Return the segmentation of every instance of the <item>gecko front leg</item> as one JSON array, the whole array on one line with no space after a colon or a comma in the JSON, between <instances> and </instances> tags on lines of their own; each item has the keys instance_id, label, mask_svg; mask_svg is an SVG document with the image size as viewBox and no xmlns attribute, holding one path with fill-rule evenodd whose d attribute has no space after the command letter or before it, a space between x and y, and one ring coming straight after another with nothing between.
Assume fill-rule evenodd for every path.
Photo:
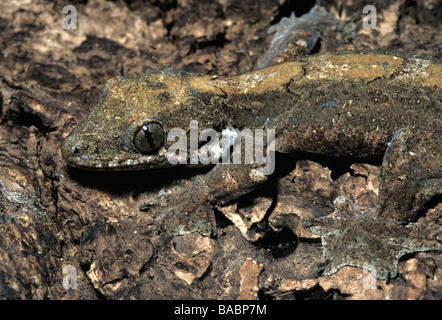
<instances>
[{"instance_id":1,"label":"gecko front leg","mask_svg":"<svg viewBox=\"0 0 442 320\"><path fill-rule=\"evenodd\" d=\"M254 163L252 164L216 164L213 169L204 175L194 177L190 182L179 184L165 191L161 191L156 197L140 205L140 209L146 211L156 218L156 231L163 232L170 235L185 234L195 232L208 236L212 234L216 234L216 225L212 206L220 203L224 203L249 192L257 186L267 180L267 176L262 165Z\"/></svg>"},{"instance_id":2,"label":"gecko front leg","mask_svg":"<svg viewBox=\"0 0 442 320\"><path fill-rule=\"evenodd\" d=\"M313 232L321 235L323 250L322 266L324 275L331 275L344 265L363 267L369 266L374 276L380 279L387 279L396 275L398 260L405 254L421 251L442 249L442 228L439 224L422 223L416 222L417 214L429 200L442 193L442 147L440 143L442 135L441 130L429 130L417 128L407 128L399 131L394 137L384 157L380 180L379 196L376 208L372 209L362 209L355 205L347 197L339 197L334 201L335 211L329 216L304 221L304 225L311 228Z\"/></svg>"}]
</instances>

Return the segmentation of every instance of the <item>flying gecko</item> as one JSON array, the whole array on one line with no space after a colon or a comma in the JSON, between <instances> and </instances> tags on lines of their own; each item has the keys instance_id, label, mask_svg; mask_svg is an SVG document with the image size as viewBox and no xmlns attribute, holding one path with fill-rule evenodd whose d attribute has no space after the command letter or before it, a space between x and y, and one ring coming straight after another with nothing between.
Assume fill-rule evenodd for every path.
<instances>
[{"instance_id":1,"label":"flying gecko","mask_svg":"<svg viewBox=\"0 0 442 320\"><path fill-rule=\"evenodd\" d=\"M318 54L229 77L191 73L169 66L161 67L133 79L120 76L108 81L100 96L99 102L63 143L62 154L69 165L87 170L145 170L183 165L192 167L213 166L206 174L197 176L186 184L178 184L161 192L139 207L156 218L157 231L172 235L196 232L209 236L217 231L213 210L214 205L227 202L249 192L267 180L276 163L272 153L306 152L337 157L363 158L384 155L378 201L375 208L362 210L344 196L335 200L335 212L325 217L314 217L303 223L321 236L324 249L323 274L332 274L344 265L364 266L368 264L376 268L379 280L396 276L398 259L408 252L442 249L441 226L436 224L423 226L416 223L417 215L430 200L440 196L442 189L442 93L442 63L437 59L407 54L345 51ZM238 149L242 152L236 162L228 161Z\"/></svg>"}]
</instances>

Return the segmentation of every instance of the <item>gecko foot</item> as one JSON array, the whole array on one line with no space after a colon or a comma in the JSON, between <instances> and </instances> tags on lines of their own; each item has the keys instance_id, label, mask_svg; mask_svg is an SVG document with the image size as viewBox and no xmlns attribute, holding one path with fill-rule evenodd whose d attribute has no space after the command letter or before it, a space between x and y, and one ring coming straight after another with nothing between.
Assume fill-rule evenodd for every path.
<instances>
[{"instance_id":1,"label":"gecko foot","mask_svg":"<svg viewBox=\"0 0 442 320\"><path fill-rule=\"evenodd\" d=\"M360 267L370 270L373 276L379 279L394 278L397 274L397 265L400 257L408 253L422 251L442 249L442 230L440 226L433 224L427 224L409 223L405 225L391 219L379 218L374 210L362 210L346 197L339 197L334 201L335 209L333 213L325 217L306 220L303 226L310 227L313 232L321 236L323 247L323 256L320 267L323 275L331 275L345 265Z\"/></svg>"}]
</instances>

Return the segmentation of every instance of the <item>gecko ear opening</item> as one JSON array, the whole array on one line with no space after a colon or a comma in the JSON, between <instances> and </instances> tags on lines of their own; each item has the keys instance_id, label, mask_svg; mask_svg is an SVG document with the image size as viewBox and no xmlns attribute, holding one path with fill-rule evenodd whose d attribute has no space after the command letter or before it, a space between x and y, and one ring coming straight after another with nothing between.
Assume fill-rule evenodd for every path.
<instances>
[{"instance_id":1,"label":"gecko ear opening","mask_svg":"<svg viewBox=\"0 0 442 320\"><path fill-rule=\"evenodd\" d=\"M134 131L133 142L134 147L141 153L151 153L159 149L164 143L166 139L166 132L163 124L158 121L154 120L148 120Z\"/></svg>"}]
</instances>

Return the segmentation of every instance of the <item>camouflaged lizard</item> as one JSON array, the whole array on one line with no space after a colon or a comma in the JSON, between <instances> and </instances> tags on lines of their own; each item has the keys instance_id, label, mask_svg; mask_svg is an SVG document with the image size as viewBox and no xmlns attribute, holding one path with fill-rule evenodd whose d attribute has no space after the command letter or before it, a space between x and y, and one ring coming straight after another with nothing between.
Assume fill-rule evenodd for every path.
<instances>
[{"instance_id":1,"label":"camouflaged lizard","mask_svg":"<svg viewBox=\"0 0 442 320\"><path fill-rule=\"evenodd\" d=\"M384 278L395 275L397 259L406 252L441 248L440 225L411 231L404 228L410 224L427 201L442 191L441 137L442 121L442 65L439 60L410 55L354 52L337 52L320 54L230 77L197 74L186 72L166 65L132 80L121 76L110 80L101 94L99 102L63 143L62 153L69 165L88 170L138 170L162 168L172 166L167 157L167 150L176 142L167 140L168 132L173 128L189 129L189 121L197 121L199 134L206 129L234 128L275 129L275 151L284 153L301 151L336 156L351 156L359 158L385 154L381 176L378 204L371 213L362 212L347 199L338 198L335 213L323 218L316 218L306 221L306 226L321 235L323 239L325 274L333 273L341 266L346 264L362 266L363 262L375 264L380 271L377 277ZM198 232L208 236L215 228L212 205L230 200L248 192L269 178L258 170L262 164L219 164L214 166L206 175L194 177L191 187L177 185L140 206L156 217L159 230L171 234ZM355 239L371 233L380 235L375 245L383 245L393 238L404 245L401 232L413 235L411 242L394 251L381 265L376 265L379 256L370 257L369 251L374 241L358 241L370 247L361 254L360 246L350 244ZM337 249L345 257L333 259ZM349 240L345 240L345 230L350 230ZM204 142L200 142L199 148L204 148ZM387 249L380 251L385 257ZM347 227L356 223L357 228Z\"/></svg>"}]
</instances>

